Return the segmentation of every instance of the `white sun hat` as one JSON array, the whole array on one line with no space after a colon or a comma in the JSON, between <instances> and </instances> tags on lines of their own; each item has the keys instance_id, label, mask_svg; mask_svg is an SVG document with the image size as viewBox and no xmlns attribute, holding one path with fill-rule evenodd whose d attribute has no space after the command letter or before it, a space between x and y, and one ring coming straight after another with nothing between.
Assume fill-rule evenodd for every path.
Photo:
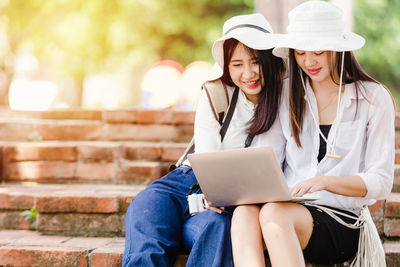
<instances>
[{"instance_id":1,"label":"white sun hat","mask_svg":"<svg viewBox=\"0 0 400 267\"><path fill-rule=\"evenodd\" d=\"M273 55L284 58L288 57L289 48L307 51L351 51L359 49L364 45L365 39L359 35L345 30L345 25L343 17L343 13L341 9L330 3L322 1L308 1L299 5L289 12L289 24L287 28L287 32L273 51Z\"/></svg>"},{"instance_id":2,"label":"white sun hat","mask_svg":"<svg viewBox=\"0 0 400 267\"><path fill-rule=\"evenodd\" d=\"M281 35L277 34L273 34L272 28L269 23L262 14L256 13L254 14L234 16L226 21L223 26L223 33L222 37L215 41L212 48L212 54L216 62L213 68L210 80L217 79L221 77L223 73L224 61L224 56L223 45L225 40L233 38L250 48L258 50L262 50L271 49L275 47Z\"/></svg>"}]
</instances>

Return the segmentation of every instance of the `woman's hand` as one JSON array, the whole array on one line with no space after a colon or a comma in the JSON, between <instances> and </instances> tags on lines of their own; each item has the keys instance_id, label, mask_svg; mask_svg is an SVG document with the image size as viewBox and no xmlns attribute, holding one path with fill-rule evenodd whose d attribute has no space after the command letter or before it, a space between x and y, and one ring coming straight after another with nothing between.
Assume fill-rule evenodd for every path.
<instances>
[{"instance_id":1,"label":"woman's hand","mask_svg":"<svg viewBox=\"0 0 400 267\"><path fill-rule=\"evenodd\" d=\"M208 210L212 210L220 214L222 214L223 210L219 208L215 207L212 206L212 203L207 201L204 195L203 196L203 200L205 201L206 205L206 209Z\"/></svg>"},{"instance_id":2,"label":"woman's hand","mask_svg":"<svg viewBox=\"0 0 400 267\"><path fill-rule=\"evenodd\" d=\"M325 190L327 186L325 177L323 176L319 176L317 177L313 177L298 183L290 189L290 193L295 197L301 197L305 194L310 194L318 191Z\"/></svg>"},{"instance_id":3,"label":"woman's hand","mask_svg":"<svg viewBox=\"0 0 400 267\"><path fill-rule=\"evenodd\" d=\"M325 190L332 193L346 196L359 197L363 197L367 194L367 189L365 184L359 175L352 176L321 176L310 178L298 183L290 189L291 194L296 197L300 197L306 194L310 194L318 191Z\"/></svg>"}]
</instances>

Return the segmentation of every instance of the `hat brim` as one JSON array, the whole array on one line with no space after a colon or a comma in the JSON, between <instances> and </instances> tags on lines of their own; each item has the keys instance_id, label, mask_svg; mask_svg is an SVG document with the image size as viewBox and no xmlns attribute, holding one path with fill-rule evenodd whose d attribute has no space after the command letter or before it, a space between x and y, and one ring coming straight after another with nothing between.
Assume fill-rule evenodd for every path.
<instances>
[{"instance_id":1,"label":"hat brim","mask_svg":"<svg viewBox=\"0 0 400 267\"><path fill-rule=\"evenodd\" d=\"M365 39L359 35L352 32L347 32L342 34L340 38L336 37L326 37L320 36L316 37L310 36L302 36L294 34L286 34L276 46L273 50L273 54L278 57L285 58L289 57L289 49L294 49L306 51L353 51L361 48L365 43Z\"/></svg>"},{"instance_id":2,"label":"hat brim","mask_svg":"<svg viewBox=\"0 0 400 267\"><path fill-rule=\"evenodd\" d=\"M251 29L246 28L244 29L237 29L223 36L214 42L212 49L212 54L214 59L221 69L225 68L224 67L224 60L223 45L225 40L233 38L237 40L245 45L250 48L258 50L265 50L274 48L282 38L283 34L266 33Z\"/></svg>"},{"instance_id":3,"label":"hat brim","mask_svg":"<svg viewBox=\"0 0 400 267\"><path fill-rule=\"evenodd\" d=\"M220 67L218 63L214 63L214 64L207 78L207 81L213 81L218 79L222 77L223 73L223 69Z\"/></svg>"}]
</instances>

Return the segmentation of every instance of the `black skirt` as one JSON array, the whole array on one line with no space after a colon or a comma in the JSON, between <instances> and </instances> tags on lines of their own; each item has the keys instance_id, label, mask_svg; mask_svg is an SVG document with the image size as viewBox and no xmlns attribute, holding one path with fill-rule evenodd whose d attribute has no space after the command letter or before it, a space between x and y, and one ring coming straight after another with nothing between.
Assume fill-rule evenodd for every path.
<instances>
[{"instance_id":1,"label":"black skirt","mask_svg":"<svg viewBox=\"0 0 400 267\"><path fill-rule=\"evenodd\" d=\"M358 245L360 229L351 229L341 224L329 215L320 209L316 207L304 205L310 212L313 218L313 232L307 245L303 252L306 261L318 264L332 264L344 262L354 257L358 249ZM341 215L335 214L347 223L353 224L356 220ZM327 207L356 217L358 216L348 211Z\"/></svg>"}]
</instances>

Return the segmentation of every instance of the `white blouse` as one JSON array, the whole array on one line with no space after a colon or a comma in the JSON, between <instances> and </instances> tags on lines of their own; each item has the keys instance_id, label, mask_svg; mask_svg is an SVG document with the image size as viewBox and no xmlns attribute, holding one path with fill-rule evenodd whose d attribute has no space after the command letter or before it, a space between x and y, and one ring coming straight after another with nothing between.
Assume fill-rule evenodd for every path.
<instances>
[{"instance_id":1,"label":"white blouse","mask_svg":"<svg viewBox=\"0 0 400 267\"><path fill-rule=\"evenodd\" d=\"M253 116L255 111L256 105L249 101L241 90L239 90L238 100L229 126L223 141L221 144L221 137L219 133L221 126L215 118L210 105L207 94L202 90L196 111L194 128L195 146L195 153L200 153L224 150L243 148L246 139L248 135L246 131ZM278 159L281 163L283 160L283 137L281 134L281 129L278 118L270 130L265 133L254 137L251 146L255 146L268 145L274 147ZM227 86L229 97L231 99L235 88ZM187 164L188 160L184 163Z\"/></svg>"},{"instance_id":2,"label":"white blouse","mask_svg":"<svg viewBox=\"0 0 400 267\"><path fill-rule=\"evenodd\" d=\"M327 191L321 191L305 195L306 197L319 198L314 203L352 211L358 214L363 205L371 205L378 199L385 199L391 191L393 182L394 166L394 125L395 113L391 96L383 86L370 82L361 82L358 96L356 96L354 84L346 84L341 100L338 116L333 123L327 139L330 144L336 130L337 132L335 147L336 154L340 155L342 159L335 159L324 157L319 163L317 159L319 151L320 136L316 125L312 117L308 104L304 105L306 110L303 121L303 127L300 137L302 147L298 147L291 135L290 118L288 98L288 83L285 83L284 98L280 111L280 120L284 137L286 141L286 157L284 171L289 187L306 179L317 176L346 176L359 175L364 182L367 189L366 197L349 197L331 193ZM318 123L318 110L315 95L307 81L307 95ZM356 113L356 101L358 97L358 108Z\"/></svg>"}]
</instances>

